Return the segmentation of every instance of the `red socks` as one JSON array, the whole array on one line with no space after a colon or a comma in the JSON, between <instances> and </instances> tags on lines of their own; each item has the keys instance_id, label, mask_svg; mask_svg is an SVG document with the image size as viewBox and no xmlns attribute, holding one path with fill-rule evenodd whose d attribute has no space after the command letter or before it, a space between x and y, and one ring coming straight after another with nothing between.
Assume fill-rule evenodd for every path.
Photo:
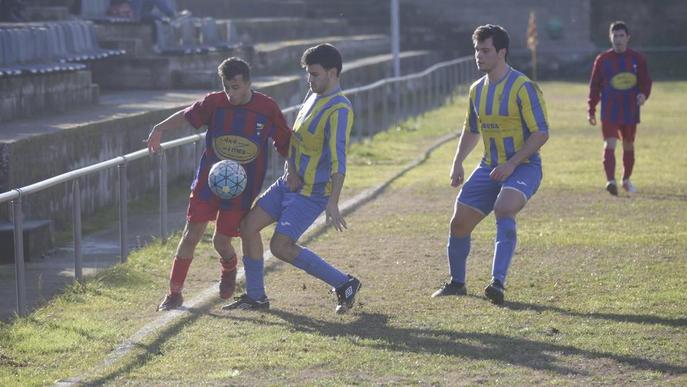
<instances>
[{"instance_id":1,"label":"red socks","mask_svg":"<svg viewBox=\"0 0 687 387\"><path fill-rule=\"evenodd\" d=\"M615 181L615 164L616 162L615 158L614 149L608 149L607 147L604 151L604 158L603 162L604 168L606 175L607 181Z\"/></svg>"},{"instance_id":2,"label":"red socks","mask_svg":"<svg viewBox=\"0 0 687 387\"><path fill-rule=\"evenodd\" d=\"M623 156L623 165L624 167L623 180L625 180L629 179L632 173L633 168L635 160L634 154L634 150L630 150L632 151L624 151Z\"/></svg>"},{"instance_id":3,"label":"red socks","mask_svg":"<svg viewBox=\"0 0 687 387\"><path fill-rule=\"evenodd\" d=\"M170 275L170 293L181 293L190 265L192 261L192 258L183 258L176 256L173 263Z\"/></svg>"}]
</instances>

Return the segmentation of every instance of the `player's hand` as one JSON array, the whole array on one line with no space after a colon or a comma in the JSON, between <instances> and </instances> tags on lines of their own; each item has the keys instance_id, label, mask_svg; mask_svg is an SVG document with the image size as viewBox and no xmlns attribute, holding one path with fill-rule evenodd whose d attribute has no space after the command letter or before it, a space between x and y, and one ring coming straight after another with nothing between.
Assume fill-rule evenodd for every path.
<instances>
[{"instance_id":1,"label":"player's hand","mask_svg":"<svg viewBox=\"0 0 687 387\"><path fill-rule=\"evenodd\" d=\"M329 202L327 205L325 213L326 213L326 220L327 224L331 224L338 231L342 231L348 227L343 217L340 213L337 203Z\"/></svg>"},{"instance_id":2,"label":"player's hand","mask_svg":"<svg viewBox=\"0 0 687 387\"><path fill-rule=\"evenodd\" d=\"M646 100L646 96L642 93L638 93L636 97L637 104L638 106L642 106L645 102Z\"/></svg>"},{"instance_id":3,"label":"player's hand","mask_svg":"<svg viewBox=\"0 0 687 387\"><path fill-rule=\"evenodd\" d=\"M454 165L452 169L450 177L451 179L451 186L454 187L459 187L464 181L464 170L462 164L463 163L454 163Z\"/></svg>"},{"instance_id":4,"label":"player's hand","mask_svg":"<svg viewBox=\"0 0 687 387\"><path fill-rule=\"evenodd\" d=\"M588 118L587 118L590 125L595 126L597 122L596 119L595 115L590 114L589 116L588 114Z\"/></svg>"},{"instance_id":5,"label":"player's hand","mask_svg":"<svg viewBox=\"0 0 687 387\"><path fill-rule=\"evenodd\" d=\"M303 182L301 178L297 174L293 173L290 173L287 169L285 177L287 185L292 192L296 192L303 186Z\"/></svg>"},{"instance_id":6,"label":"player's hand","mask_svg":"<svg viewBox=\"0 0 687 387\"><path fill-rule=\"evenodd\" d=\"M149 134L148 138L144 141L147 145L149 153L155 153L159 152L160 148L161 138L162 134L160 130L156 130L156 127L154 127Z\"/></svg>"},{"instance_id":7,"label":"player's hand","mask_svg":"<svg viewBox=\"0 0 687 387\"><path fill-rule=\"evenodd\" d=\"M509 162L499 165L492 170L489 177L493 180L501 182L505 181L513 172L515 168L515 165L513 165Z\"/></svg>"}]
</instances>

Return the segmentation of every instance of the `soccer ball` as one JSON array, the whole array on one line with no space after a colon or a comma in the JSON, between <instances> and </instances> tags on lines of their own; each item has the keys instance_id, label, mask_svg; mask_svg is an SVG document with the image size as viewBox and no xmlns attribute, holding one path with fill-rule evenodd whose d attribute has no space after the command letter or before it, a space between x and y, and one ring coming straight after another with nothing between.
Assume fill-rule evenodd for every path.
<instances>
[{"instance_id":1,"label":"soccer ball","mask_svg":"<svg viewBox=\"0 0 687 387\"><path fill-rule=\"evenodd\" d=\"M209 171L208 180L209 187L213 193L222 199L231 199L240 195L246 187L247 179L245 169L238 163L231 160L223 160L214 164Z\"/></svg>"}]
</instances>

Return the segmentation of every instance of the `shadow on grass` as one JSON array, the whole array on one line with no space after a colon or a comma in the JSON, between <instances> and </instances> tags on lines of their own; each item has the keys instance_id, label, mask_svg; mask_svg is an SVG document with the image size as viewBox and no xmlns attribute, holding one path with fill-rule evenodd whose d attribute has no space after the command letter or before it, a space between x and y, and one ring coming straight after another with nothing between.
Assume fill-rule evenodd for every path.
<instances>
[{"instance_id":1,"label":"shadow on grass","mask_svg":"<svg viewBox=\"0 0 687 387\"><path fill-rule=\"evenodd\" d=\"M503 307L517 311L554 312L570 316L577 317L601 319L622 322L627 322L643 324L663 325L678 328L687 327L687 318L670 318L651 315L618 314L614 313L580 312L576 312L552 306L507 301Z\"/></svg>"},{"instance_id":2,"label":"shadow on grass","mask_svg":"<svg viewBox=\"0 0 687 387\"><path fill-rule=\"evenodd\" d=\"M609 359L637 369L672 374L687 374L687 367L664 363L638 357L626 356L605 352L587 350L565 345L561 345L512 337L496 334L429 329L402 328L388 325L388 316L376 313L360 313L356 321L349 323L339 323L315 319L307 316L297 315L286 311L272 309L265 312L284 320L284 324L270 322L255 318L246 318L242 316L214 315L216 317L247 321L260 325L284 325L286 328L301 332L333 337L371 340L373 343L358 344L368 347L391 351L452 356L477 360L494 360L504 363L533 369L553 372L563 375L590 375L580 369L563 366L558 356L579 356L590 360L599 359Z\"/></svg>"}]
</instances>

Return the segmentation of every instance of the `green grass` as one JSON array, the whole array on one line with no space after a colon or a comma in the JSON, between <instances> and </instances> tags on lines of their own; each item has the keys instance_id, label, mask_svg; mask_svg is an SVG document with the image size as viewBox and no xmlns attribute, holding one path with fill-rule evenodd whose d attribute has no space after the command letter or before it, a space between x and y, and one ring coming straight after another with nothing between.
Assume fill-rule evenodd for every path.
<instances>
[{"instance_id":1,"label":"green grass","mask_svg":"<svg viewBox=\"0 0 687 387\"><path fill-rule=\"evenodd\" d=\"M334 300L326 285L283 263L269 269L265 280L273 309L263 313L221 311L219 301L160 331L120 362L95 376L91 382L109 384L307 384L328 385L351 384L591 384L687 384L687 302L683 293L687 268L687 181L680 175L687 165L685 114L680 110L687 88L687 82L658 83L644 110L637 141L637 162L633 179L641 193L613 198L604 191L600 129L586 125L586 84L551 82L542 84L550 115L551 137L543 150L545 182L518 219L518 246L509 275L506 308L491 306L480 294L489 277L494 235L493 216L487 218L475 229L467 279L469 296L438 300L427 297L447 276L445 253L447 227L456 191L448 186L448 173L456 142L440 147L427 161L392 184L380 197L348 216L349 229L344 233L328 231L307 245L333 264L360 277L364 284L357 307L347 316L333 315ZM153 308L166 287L170 258L179 235L166 244L155 244L133 253L128 264L107 270L85 284L72 286L48 305L10 324L0 325L0 385L41 385L85 373L103 360L114 347L157 316ZM345 195L349 196L392 175L436 140L462 124L466 99L461 100L352 146ZM207 237L192 267L187 285L187 299L216 280L216 256ZM465 164L467 170L478 162L479 148Z\"/></svg>"}]
</instances>

